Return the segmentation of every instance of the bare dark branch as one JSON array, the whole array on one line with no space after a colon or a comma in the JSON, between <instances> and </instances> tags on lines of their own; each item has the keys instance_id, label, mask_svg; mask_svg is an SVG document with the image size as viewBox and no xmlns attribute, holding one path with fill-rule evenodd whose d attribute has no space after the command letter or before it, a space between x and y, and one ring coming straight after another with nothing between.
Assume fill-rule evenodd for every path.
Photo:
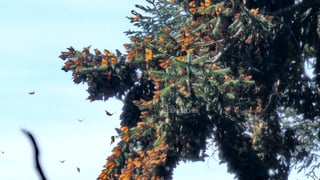
<instances>
[{"instance_id":1,"label":"bare dark branch","mask_svg":"<svg viewBox=\"0 0 320 180\"><path fill-rule=\"evenodd\" d=\"M40 154L40 152L37 144L34 137L33 137L32 133L31 133L28 131L24 129L22 129L22 131L30 140L34 149L34 159L36 167L36 169L38 173L41 178L41 180L47 180L47 179L44 173L40 164L39 158Z\"/></svg>"}]
</instances>

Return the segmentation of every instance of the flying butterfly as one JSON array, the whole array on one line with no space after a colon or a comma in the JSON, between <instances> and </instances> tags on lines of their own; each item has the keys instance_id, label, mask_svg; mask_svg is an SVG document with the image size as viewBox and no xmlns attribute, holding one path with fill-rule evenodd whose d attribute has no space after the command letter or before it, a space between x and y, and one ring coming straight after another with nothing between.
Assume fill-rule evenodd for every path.
<instances>
[{"instance_id":1,"label":"flying butterfly","mask_svg":"<svg viewBox=\"0 0 320 180\"><path fill-rule=\"evenodd\" d=\"M35 91L32 91L27 94L34 95L35 93Z\"/></svg>"},{"instance_id":2,"label":"flying butterfly","mask_svg":"<svg viewBox=\"0 0 320 180\"><path fill-rule=\"evenodd\" d=\"M111 136L111 140L110 145L114 143L115 141L115 137L113 136Z\"/></svg>"},{"instance_id":3,"label":"flying butterfly","mask_svg":"<svg viewBox=\"0 0 320 180\"><path fill-rule=\"evenodd\" d=\"M106 115L111 116L115 113L110 113L109 111L105 110L106 114Z\"/></svg>"},{"instance_id":4,"label":"flying butterfly","mask_svg":"<svg viewBox=\"0 0 320 180\"><path fill-rule=\"evenodd\" d=\"M77 172L80 173L80 169L81 168L77 167Z\"/></svg>"},{"instance_id":5,"label":"flying butterfly","mask_svg":"<svg viewBox=\"0 0 320 180\"><path fill-rule=\"evenodd\" d=\"M64 163L66 161L64 160L59 160L60 163Z\"/></svg>"}]
</instances>

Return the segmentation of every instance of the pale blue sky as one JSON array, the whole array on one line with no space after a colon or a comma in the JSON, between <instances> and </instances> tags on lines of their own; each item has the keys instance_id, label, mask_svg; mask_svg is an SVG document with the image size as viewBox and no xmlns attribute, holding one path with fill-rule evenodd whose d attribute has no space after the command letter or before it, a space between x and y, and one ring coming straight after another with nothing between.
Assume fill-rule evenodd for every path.
<instances>
[{"instance_id":1,"label":"pale blue sky","mask_svg":"<svg viewBox=\"0 0 320 180\"><path fill-rule=\"evenodd\" d=\"M118 49L123 50L123 44L129 41L123 32L133 27L125 16L130 16L130 11L134 8L134 4L142 4L143 0L33 0L9 0L0 2L0 102L0 149L4 154L0 153L0 180L39 179L34 169L31 154L31 149L28 139L21 133L20 128L25 128L34 133L42 151L41 158L46 172L50 180L60 180L73 179L82 180L95 179L99 174L112 148L110 144L110 136L115 134L114 128L119 126L119 115L121 111L121 104L114 100L106 102L91 102L86 101L87 94L85 85L77 85L73 84L70 73L66 73L61 70L63 63L58 57L60 52L71 45L80 50L84 47L90 45L94 48L114 50ZM199 179L232 179L233 175L228 174L224 165L219 166L217 161L210 157L206 162L194 163L181 163L174 172L174 179L178 180ZM105 109L116 114L111 117L107 117L104 112ZM35 91L36 95L28 95L29 91ZM76 167L80 168L81 172L77 174ZM84 119L81 123L76 119ZM66 160L63 164L58 160Z\"/></svg>"}]
</instances>

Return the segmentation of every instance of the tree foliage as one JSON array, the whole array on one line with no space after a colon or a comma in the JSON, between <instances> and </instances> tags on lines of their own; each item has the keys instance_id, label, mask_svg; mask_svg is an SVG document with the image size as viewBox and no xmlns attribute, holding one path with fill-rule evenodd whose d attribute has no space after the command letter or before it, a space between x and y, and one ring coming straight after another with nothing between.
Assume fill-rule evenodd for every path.
<instances>
[{"instance_id":1,"label":"tree foliage","mask_svg":"<svg viewBox=\"0 0 320 180\"><path fill-rule=\"evenodd\" d=\"M90 46L78 51L71 47L59 57L66 61L62 69L66 71L72 71L73 82L88 84L89 100L107 100L112 96L124 101L123 111L120 117L122 126L117 130L119 141L109 157L98 179L171 179L173 170L180 161L196 161L205 159L208 141L213 141L218 149L221 163L227 163L229 172L234 174L239 179L286 179L292 167L310 168L310 176L316 177L315 169L320 166L317 160L319 156L320 124L320 21L319 14L320 0L304 0L295 4L293 0L274 1L264 0L147 0L148 6L136 5L137 10L132 11L133 16L128 18L139 30L126 32L132 41L124 45L127 53L95 50L91 53ZM313 71L313 76L308 75L305 68L307 64Z\"/></svg>"}]
</instances>

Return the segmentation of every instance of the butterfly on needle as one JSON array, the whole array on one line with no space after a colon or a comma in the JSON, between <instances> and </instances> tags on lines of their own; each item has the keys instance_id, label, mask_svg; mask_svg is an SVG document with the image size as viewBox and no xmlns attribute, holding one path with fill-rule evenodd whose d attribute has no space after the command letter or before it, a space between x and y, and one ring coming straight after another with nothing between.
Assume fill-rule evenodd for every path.
<instances>
[{"instance_id":1,"label":"butterfly on needle","mask_svg":"<svg viewBox=\"0 0 320 180\"><path fill-rule=\"evenodd\" d=\"M31 91L27 94L32 95L36 94L35 93L35 91Z\"/></svg>"},{"instance_id":2,"label":"butterfly on needle","mask_svg":"<svg viewBox=\"0 0 320 180\"><path fill-rule=\"evenodd\" d=\"M105 110L106 114L106 115L111 116L115 113L110 113L109 111Z\"/></svg>"}]
</instances>

